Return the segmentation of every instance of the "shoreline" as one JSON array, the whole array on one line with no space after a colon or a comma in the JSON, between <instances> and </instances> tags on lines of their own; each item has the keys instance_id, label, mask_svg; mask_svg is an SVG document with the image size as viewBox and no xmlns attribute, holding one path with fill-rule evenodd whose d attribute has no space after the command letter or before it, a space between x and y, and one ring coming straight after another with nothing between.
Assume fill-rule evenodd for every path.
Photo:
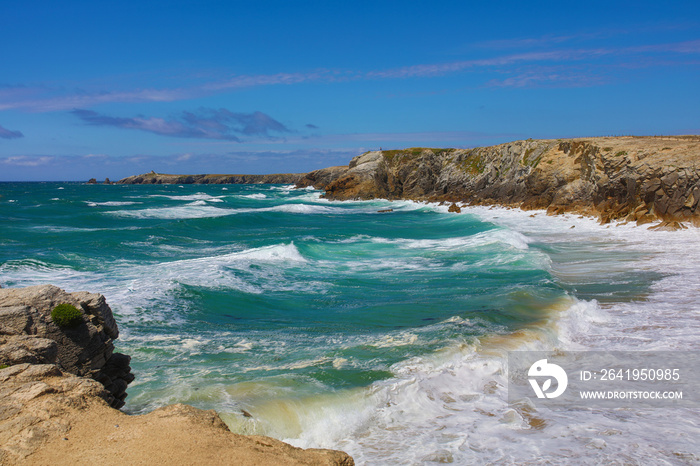
<instances>
[{"instance_id":1,"label":"shoreline","mask_svg":"<svg viewBox=\"0 0 700 466\"><path fill-rule=\"evenodd\" d=\"M121 184L141 184L276 183L295 184L297 188L312 187L325 191L325 198L340 200L363 200L376 199L448 202L459 208L458 203L465 205L497 205L518 207L524 210L545 209L550 215L568 212L598 217L602 224L621 219L641 225L659 222L654 228L675 230L685 228L684 223L700 226L700 167L696 164L700 154L700 136L603 137L515 141L494 146L465 149L412 148L397 150L370 151L353 158L348 165L324 168L304 174L254 175L168 175L152 173L125 178L117 182Z\"/></svg>"},{"instance_id":2,"label":"shoreline","mask_svg":"<svg viewBox=\"0 0 700 466\"><path fill-rule=\"evenodd\" d=\"M500 209L516 212L518 213L514 215L522 220L528 221L528 219L532 218L533 224L544 226L546 230L548 224L555 223L559 224L562 222L572 222L571 228L574 228L573 232L578 235L578 233L583 225L587 225L583 228L585 232L590 228L591 232L599 232L598 228L610 229L611 232L620 228L620 232L628 232L640 231L639 238L635 238L635 241L640 241L640 243L647 240L650 245L654 247L658 247L660 251L663 250L664 245L660 243L664 237L664 233L660 233L661 237L655 234L650 237L643 235L648 235L647 233L643 233L638 229L646 223L629 220L625 218L608 218L603 226L599 225L600 222L595 221L596 212L591 212L585 216L582 222L580 222L579 212L565 211L558 212L543 208L534 208L534 210L524 210L521 205L502 205L495 203L480 205L470 205L466 202L460 201L450 203L450 200L416 200L406 199L412 202L437 204L440 210L447 210L451 207L459 202L463 204L462 209L464 209L462 213L474 214L475 212L482 211L482 215L485 213L492 212L495 214L490 216L489 215L485 216L493 219L485 221L493 221L498 220L501 215ZM180 427L172 427L175 425L180 425L180 426L189 422L199 426L201 422L202 429L205 430L213 426L214 430L210 430L208 435L215 437L219 435L217 432L217 421L213 420L214 418L201 414L193 414L188 412L180 412L178 408L172 408L174 412L168 412L164 414L160 412L156 415L147 414L143 419L144 425L149 425L154 426L165 421L161 420L161 417L171 419L175 423L170 427L163 427L165 433L169 429L176 429ZM64 443L71 440L55 439L55 446L52 442L52 449L56 448L59 451L64 451L66 455L70 455L70 448L73 448L72 444ZM648 329L646 324L641 324L636 332L634 336L641 335L645 338L652 338L654 333L653 326ZM80 424L83 427L77 427L78 426L81 421L81 415L76 415L74 421L76 422L75 427L71 427L72 431L77 432L81 429L85 432L89 432L90 430L89 424ZM692 228L685 232L675 233L666 237L670 239L675 234L677 240L678 236L691 238L693 234L697 237L697 228ZM125 425L124 421L112 420L111 418L105 417L105 431L112 421L120 426ZM205 456L209 450L215 447L211 444L208 444L209 446L198 452L199 458L209 458ZM107 443L115 441L115 433L111 432L111 433L102 439ZM116 446L110 451L109 455L122 455L125 453L119 453ZM259 444L253 444L252 449L259 448L267 449L270 445L264 444L262 448ZM684 275L687 271L678 273L679 278L689 278ZM42 461L49 461L47 456L38 456L35 458L42 458ZM429 158L435 155L431 150L430 154L425 153L425 156ZM124 456L123 458L128 458L133 461L139 458L136 457L128 457ZM64 445L71 446L67 451L62 449ZM609 239L621 235L604 236ZM102 459L107 460L108 456L98 456ZM167 454L169 447L164 450L163 454ZM334 201L335 199L327 197L328 201ZM174 436L178 438L187 439L187 436L179 437ZM676 257L672 254L668 254L668 257ZM50 386L53 386L48 382L43 382ZM83 437L85 438L84 442L88 442L87 437ZM561 232L566 237L566 231ZM663 225L664 220L659 220L663 223L659 225ZM668 273L673 273L670 268ZM96 455L103 454L101 453L93 453ZM421 153L419 157L423 157L423 153ZM92 443L100 443L94 441L93 438ZM0 462L2 462L2 458L0 456ZM653 325L658 325L658 323L654 323ZM182 408L187 411L188 408ZM146 418L147 416L152 416L147 419ZM174 421L176 419L181 419L178 421ZM347 170L343 173L347 174ZM438 204L442 202L442 206ZM507 221L504 225L508 225ZM89 450L94 452L97 450ZM88 450L83 450L83 453ZM50 453L46 453L48 456ZM676 242L674 241L674 246Z\"/></svg>"}]
</instances>

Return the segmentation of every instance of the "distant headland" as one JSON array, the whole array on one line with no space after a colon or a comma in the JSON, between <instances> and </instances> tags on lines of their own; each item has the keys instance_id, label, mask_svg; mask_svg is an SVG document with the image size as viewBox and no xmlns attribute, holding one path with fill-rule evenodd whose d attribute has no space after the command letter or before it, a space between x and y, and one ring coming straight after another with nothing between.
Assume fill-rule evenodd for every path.
<instances>
[{"instance_id":1,"label":"distant headland","mask_svg":"<svg viewBox=\"0 0 700 466\"><path fill-rule=\"evenodd\" d=\"M370 151L353 158L347 166L332 167L301 174L245 175L171 175L154 173L133 176L119 180L119 184L234 184L275 183L294 184L298 187L312 187L326 191L324 197L337 200L382 198L392 200L403 199L453 203L452 210L460 210L459 205L499 205L533 209L546 209L550 215L569 212L598 217L603 224L618 219L642 224L660 222L653 227L668 229L684 228L683 222L700 226L700 212L697 208L700 197L700 136L688 136L603 137L539 140L528 139L487 147L463 149L411 148L407 149Z\"/></svg>"}]
</instances>

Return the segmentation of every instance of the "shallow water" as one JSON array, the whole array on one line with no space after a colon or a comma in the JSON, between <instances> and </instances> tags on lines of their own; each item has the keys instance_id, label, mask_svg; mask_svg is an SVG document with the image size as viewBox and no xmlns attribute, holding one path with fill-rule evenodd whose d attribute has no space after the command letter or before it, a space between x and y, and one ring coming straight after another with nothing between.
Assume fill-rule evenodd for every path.
<instances>
[{"instance_id":1,"label":"shallow water","mask_svg":"<svg viewBox=\"0 0 700 466\"><path fill-rule=\"evenodd\" d=\"M315 191L273 185L95 186L65 183L0 183L0 284L4 287L51 283L70 291L86 290L105 294L121 327L117 350L130 354L137 379L130 387L126 410L136 414L178 401L218 411L234 431L272 435L299 446L345 449L361 464L447 462L463 464L542 462L682 463L697 460L698 412L687 410L539 411L507 404L506 351L529 349L698 350L699 262L697 229L670 233L626 226L601 227L589 219L478 207L449 215L445 207L407 202L327 202Z\"/></svg>"}]
</instances>

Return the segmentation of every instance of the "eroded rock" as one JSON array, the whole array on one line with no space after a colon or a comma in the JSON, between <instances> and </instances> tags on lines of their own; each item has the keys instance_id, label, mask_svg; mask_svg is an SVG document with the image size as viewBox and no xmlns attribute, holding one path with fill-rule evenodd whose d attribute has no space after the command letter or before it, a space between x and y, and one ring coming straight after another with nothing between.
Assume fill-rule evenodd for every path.
<instances>
[{"instance_id":1,"label":"eroded rock","mask_svg":"<svg viewBox=\"0 0 700 466\"><path fill-rule=\"evenodd\" d=\"M700 173L696 161L700 153L700 136L680 136L676 137L635 137L516 141L496 146L471 149L412 149L368 152L354 158L344 172L335 171L333 179L311 185L326 190L325 198L338 200L383 198L428 201L465 202L469 204L518 206L524 209L545 209L551 214L570 212L598 216L602 224L617 220L635 221L640 224L656 221L700 223L700 213L697 208L700 197ZM637 211L643 205L646 212Z\"/></svg>"},{"instance_id":2,"label":"eroded rock","mask_svg":"<svg viewBox=\"0 0 700 466\"><path fill-rule=\"evenodd\" d=\"M108 400L112 406L118 408L123 406L126 395L125 388L134 378L130 370L128 357L114 352L113 340L118 337L119 332L111 310L102 295L85 292L68 293L53 285L42 285L23 288L0 289L0 364L14 364L26 362L34 364L56 363L63 371L80 376L85 376L100 381L112 394L112 399ZM51 319L51 312L58 304L71 304L82 312L83 323L73 328L61 328Z\"/></svg>"}]
</instances>

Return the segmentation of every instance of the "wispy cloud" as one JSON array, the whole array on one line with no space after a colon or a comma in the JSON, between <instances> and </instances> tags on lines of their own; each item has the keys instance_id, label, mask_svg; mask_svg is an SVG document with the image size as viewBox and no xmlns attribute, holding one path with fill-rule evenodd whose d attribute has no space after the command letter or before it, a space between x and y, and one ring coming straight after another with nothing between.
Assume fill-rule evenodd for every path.
<instances>
[{"instance_id":1,"label":"wispy cloud","mask_svg":"<svg viewBox=\"0 0 700 466\"><path fill-rule=\"evenodd\" d=\"M700 40L650 44L638 46L566 47L565 43L569 42L581 45L587 41L599 38L596 34L572 36L549 36L483 43L480 48L492 50L496 55L482 58L459 60L441 63L421 63L395 68L366 70L317 69L304 72L282 72L269 74L235 75L222 79L168 89L151 88L116 91L104 91L94 92L81 89L51 88L40 86L6 86L0 89L0 110L16 109L33 112L48 112L90 107L105 103L170 102L214 95L247 88L322 82L326 83L356 81L425 78L438 77L475 70L514 72L512 66L561 64L594 62L607 57L614 57L629 61L652 57L663 58L673 65L668 55L685 56L697 56L700 52ZM502 50L512 50L503 54ZM529 51L520 52L524 48Z\"/></svg>"},{"instance_id":2,"label":"wispy cloud","mask_svg":"<svg viewBox=\"0 0 700 466\"><path fill-rule=\"evenodd\" d=\"M18 109L33 112L50 112L90 106L106 103L170 102L195 97L196 89L142 89L120 92L89 92L81 90L70 91L40 87L33 88L19 86L1 93L0 94L0 110Z\"/></svg>"},{"instance_id":3,"label":"wispy cloud","mask_svg":"<svg viewBox=\"0 0 700 466\"><path fill-rule=\"evenodd\" d=\"M0 138L5 139L15 139L24 137L23 133L19 131L15 131L7 129L1 126L0 127Z\"/></svg>"},{"instance_id":4,"label":"wispy cloud","mask_svg":"<svg viewBox=\"0 0 700 466\"><path fill-rule=\"evenodd\" d=\"M286 126L269 116L259 111L251 113L235 113L225 109L215 109L201 108L193 112L184 112L179 116L168 119L142 116L132 117L116 117L100 114L94 111L83 109L76 109L70 112L89 125L100 126L108 126L126 129L134 129L160 135L183 138L214 139L241 142L240 136L256 136L268 138L272 137L272 133L287 133L291 132Z\"/></svg>"},{"instance_id":5,"label":"wispy cloud","mask_svg":"<svg viewBox=\"0 0 700 466\"><path fill-rule=\"evenodd\" d=\"M560 88L587 87L600 85L605 83L607 78L601 74L598 70L582 67L560 66L529 66L511 72L509 77L500 79L493 79L486 83L486 87L515 87L513 88L537 87Z\"/></svg>"},{"instance_id":6,"label":"wispy cloud","mask_svg":"<svg viewBox=\"0 0 700 466\"><path fill-rule=\"evenodd\" d=\"M287 85L296 84L313 81L329 80L332 72L323 70L306 73L279 73L268 75L244 75L234 76L228 79L218 82L208 83L202 86L202 89L215 91L240 88L275 85Z\"/></svg>"},{"instance_id":7,"label":"wispy cloud","mask_svg":"<svg viewBox=\"0 0 700 466\"><path fill-rule=\"evenodd\" d=\"M34 167L45 166L51 164L56 158L52 156L11 156L13 157L0 158L0 164L11 166L28 167Z\"/></svg>"}]
</instances>

